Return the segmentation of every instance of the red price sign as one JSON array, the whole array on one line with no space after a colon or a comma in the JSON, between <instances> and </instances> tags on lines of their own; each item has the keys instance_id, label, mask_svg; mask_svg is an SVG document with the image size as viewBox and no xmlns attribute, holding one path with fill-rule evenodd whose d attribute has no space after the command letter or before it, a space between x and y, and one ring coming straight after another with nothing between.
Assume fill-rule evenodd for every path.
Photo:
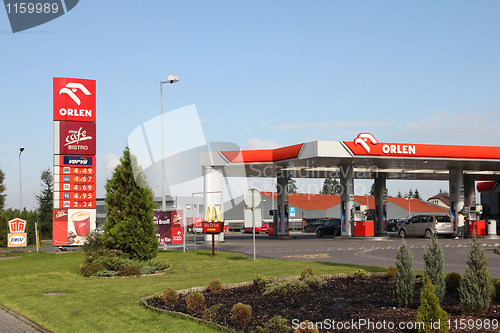
<instances>
[{"instance_id":1,"label":"red price sign","mask_svg":"<svg viewBox=\"0 0 500 333\"><path fill-rule=\"evenodd\" d=\"M64 183L90 183L95 184L96 180L95 179L95 175L59 175L59 182Z\"/></svg>"},{"instance_id":2,"label":"red price sign","mask_svg":"<svg viewBox=\"0 0 500 333\"><path fill-rule=\"evenodd\" d=\"M64 192L95 192L96 188L96 187L95 183L74 184L68 183L56 183L55 187L54 188L55 191Z\"/></svg>"},{"instance_id":3,"label":"red price sign","mask_svg":"<svg viewBox=\"0 0 500 333\"><path fill-rule=\"evenodd\" d=\"M63 200L59 200L55 201L55 208L82 208L92 209L96 207L96 203L95 199L93 200L83 201L71 200L67 200L61 199Z\"/></svg>"},{"instance_id":4,"label":"red price sign","mask_svg":"<svg viewBox=\"0 0 500 333\"><path fill-rule=\"evenodd\" d=\"M91 166L87 167L76 167L64 166L60 166L60 174L69 175L95 175L96 173L96 168Z\"/></svg>"}]
</instances>

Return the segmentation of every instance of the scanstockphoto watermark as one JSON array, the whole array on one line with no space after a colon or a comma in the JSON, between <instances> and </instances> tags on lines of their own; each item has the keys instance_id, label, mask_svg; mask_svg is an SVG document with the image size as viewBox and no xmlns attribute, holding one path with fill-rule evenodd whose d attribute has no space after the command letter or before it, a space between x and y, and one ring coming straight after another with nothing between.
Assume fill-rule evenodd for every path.
<instances>
[{"instance_id":1,"label":"scanstockphoto watermark","mask_svg":"<svg viewBox=\"0 0 500 333\"><path fill-rule=\"evenodd\" d=\"M339 321L331 319L327 319L319 322L303 321L296 319L292 319L292 329L297 330L315 329L320 330L347 331L367 330L388 332L393 331L416 330L420 331L424 330L435 331L439 331L446 328L456 330L472 330L495 331L499 329L499 320L486 318L478 319L449 319L445 321L430 321L427 326L425 322L412 321L404 322L406 321L397 322L382 320L384 321L378 321L360 318L361 319L352 319L349 321Z\"/></svg>"},{"instance_id":2,"label":"scanstockphoto watermark","mask_svg":"<svg viewBox=\"0 0 500 333\"><path fill-rule=\"evenodd\" d=\"M12 31L14 33L32 28L53 20L65 14L74 8L78 4L79 0L4 0L5 9L8 16Z\"/></svg>"},{"instance_id":3,"label":"scanstockphoto watermark","mask_svg":"<svg viewBox=\"0 0 500 333\"><path fill-rule=\"evenodd\" d=\"M327 319L318 322L302 321L298 319L292 319L292 330L299 330L314 329L321 330L346 331L373 330L377 330L385 332L391 331L410 330L421 330L425 329L425 323L421 322L395 322L383 320L384 321L376 321L369 319L359 318L361 319L352 319L348 321L343 321L331 319ZM438 322L431 322L430 326L432 330L438 330L442 327L446 326L447 322L436 321Z\"/></svg>"}]
</instances>

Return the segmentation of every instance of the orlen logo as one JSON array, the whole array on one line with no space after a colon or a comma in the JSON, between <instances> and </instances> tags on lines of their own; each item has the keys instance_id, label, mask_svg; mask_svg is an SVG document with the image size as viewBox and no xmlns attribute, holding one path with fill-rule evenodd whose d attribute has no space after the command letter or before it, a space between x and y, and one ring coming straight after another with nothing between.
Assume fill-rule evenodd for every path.
<instances>
[{"instance_id":1,"label":"orlen logo","mask_svg":"<svg viewBox=\"0 0 500 333\"><path fill-rule=\"evenodd\" d=\"M81 105L81 101L75 93L79 90L84 94L88 96L92 94L90 92L83 84L77 83L67 83L65 87L60 89L59 94L63 94L64 93L68 95L77 105Z\"/></svg>"},{"instance_id":2,"label":"orlen logo","mask_svg":"<svg viewBox=\"0 0 500 333\"><path fill-rule=\"evenodd\" d=\"M379 143L371 133L360 133L354 140L354 144L356 145L360 145L365 149L367 153L370 153L371 149L369 145L368 146L368 141L369 141L371 145L375 145Z\"/></svg>"},{"instance_id":3,"label":"orlen logo","mask_svg":"<svg viewBox=\"0 0 500 333\"><path fill-rule=\"evenodd\" d=\"M378 145L379 143L371 133L360 133L354 140L354 146L360 145L368 154L375 155L416 155L416 146L407 144L395 144L383 143L380 149Z\"/></svg>"},{"instance_id":4,"label":"orlen logo","mask_svg":"<svg viewBox=\"0 0 500 333\"><path fill-rule=\"evenodd\" d=\"M53 78L54 120L65 120L76 121L95 122L96 120L95 112L96 100L96 88L95 90L96 81L94 80L71 78Z\"/></svg>"}]
</instances>

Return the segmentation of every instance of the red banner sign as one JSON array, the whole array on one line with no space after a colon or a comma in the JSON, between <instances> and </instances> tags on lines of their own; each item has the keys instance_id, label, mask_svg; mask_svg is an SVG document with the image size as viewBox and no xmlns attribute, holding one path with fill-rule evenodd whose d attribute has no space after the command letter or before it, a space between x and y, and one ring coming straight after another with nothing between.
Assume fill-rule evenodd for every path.
<instances>
[{"instance_id":1,"label":"red banner sign","mask_svg":"<svg viewBox=\"0 0 500 333\"><path fill-rule=\"evenodd\" d=\"M95 122L96 120L96 81L87 79L63 78L53 78L53 118L56 120Z\"/></svg>"},{"instance_id":2,"label":"red banner sign","mask_svg":"<svg viewBox=\"0 0 500 333\"><path fill-rule=\"evenodd\" d=\"M27 221L26 223L26 221L19 218L18 218L11 220L8 222L10 233L24 233L25 231Z\"/></svg>"},{"instance_id":3,"label":"red banner sign","mask_svg":"<svg viewBox=\"0 0 500 333\"><path fill-rule=\"evenodd\" d=\"M219 233L223 232L224 224L224 222L203 222L203 233Z\"/></svg>"},{"instance_id":4,"label":"red banner sign","mask_svg":"<svg viewBox=\"0 0 500 333\"><path fill-rule=\"evenodd\" d=\"M174 245L183 243L183 228L182 223L183 211L154 211L154 221L156 225L156 234L159 240L159 245L172 244Z\"/></svg>"},{"instance_id":5,"label":"red banner sign","mask_svg":"<svg viewBox=\"0 0 500 333\"><path fill-rule=\"evenodd\" d=\"M59 125L59 146L54 147L60 149L55 151L56 154L69 155L82 155L80 154L92 155L96 155L96 124L94 123L65 121L56 123L55 126Z\"/></svg>"}]
</instances>

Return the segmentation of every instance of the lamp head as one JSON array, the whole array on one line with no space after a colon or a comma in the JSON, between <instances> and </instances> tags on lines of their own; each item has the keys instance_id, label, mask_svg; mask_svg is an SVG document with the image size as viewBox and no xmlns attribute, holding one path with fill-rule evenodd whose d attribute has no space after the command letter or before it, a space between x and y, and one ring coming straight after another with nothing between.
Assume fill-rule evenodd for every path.
<instances>
[{"instance_id":1,"label":"lamp head","mask_svg":"<svg viewBox=\"0 0 500 333\"><path fill-rule=\"evenodd\" d=\"M20 152L23 152L25 148L26 147L22 146L20 148Z\"/></svg>"},{"instance_id":2,"label":"lamp head","mask_svg":"<svg viewBox=\"0 0 500 333\"><path fill-rule=\"evenodd\" d=\"M178 82L179 80L178 76L173 75L169 75L167 79L167 82L172 84Z\"/></svg>"}]
</instances>

